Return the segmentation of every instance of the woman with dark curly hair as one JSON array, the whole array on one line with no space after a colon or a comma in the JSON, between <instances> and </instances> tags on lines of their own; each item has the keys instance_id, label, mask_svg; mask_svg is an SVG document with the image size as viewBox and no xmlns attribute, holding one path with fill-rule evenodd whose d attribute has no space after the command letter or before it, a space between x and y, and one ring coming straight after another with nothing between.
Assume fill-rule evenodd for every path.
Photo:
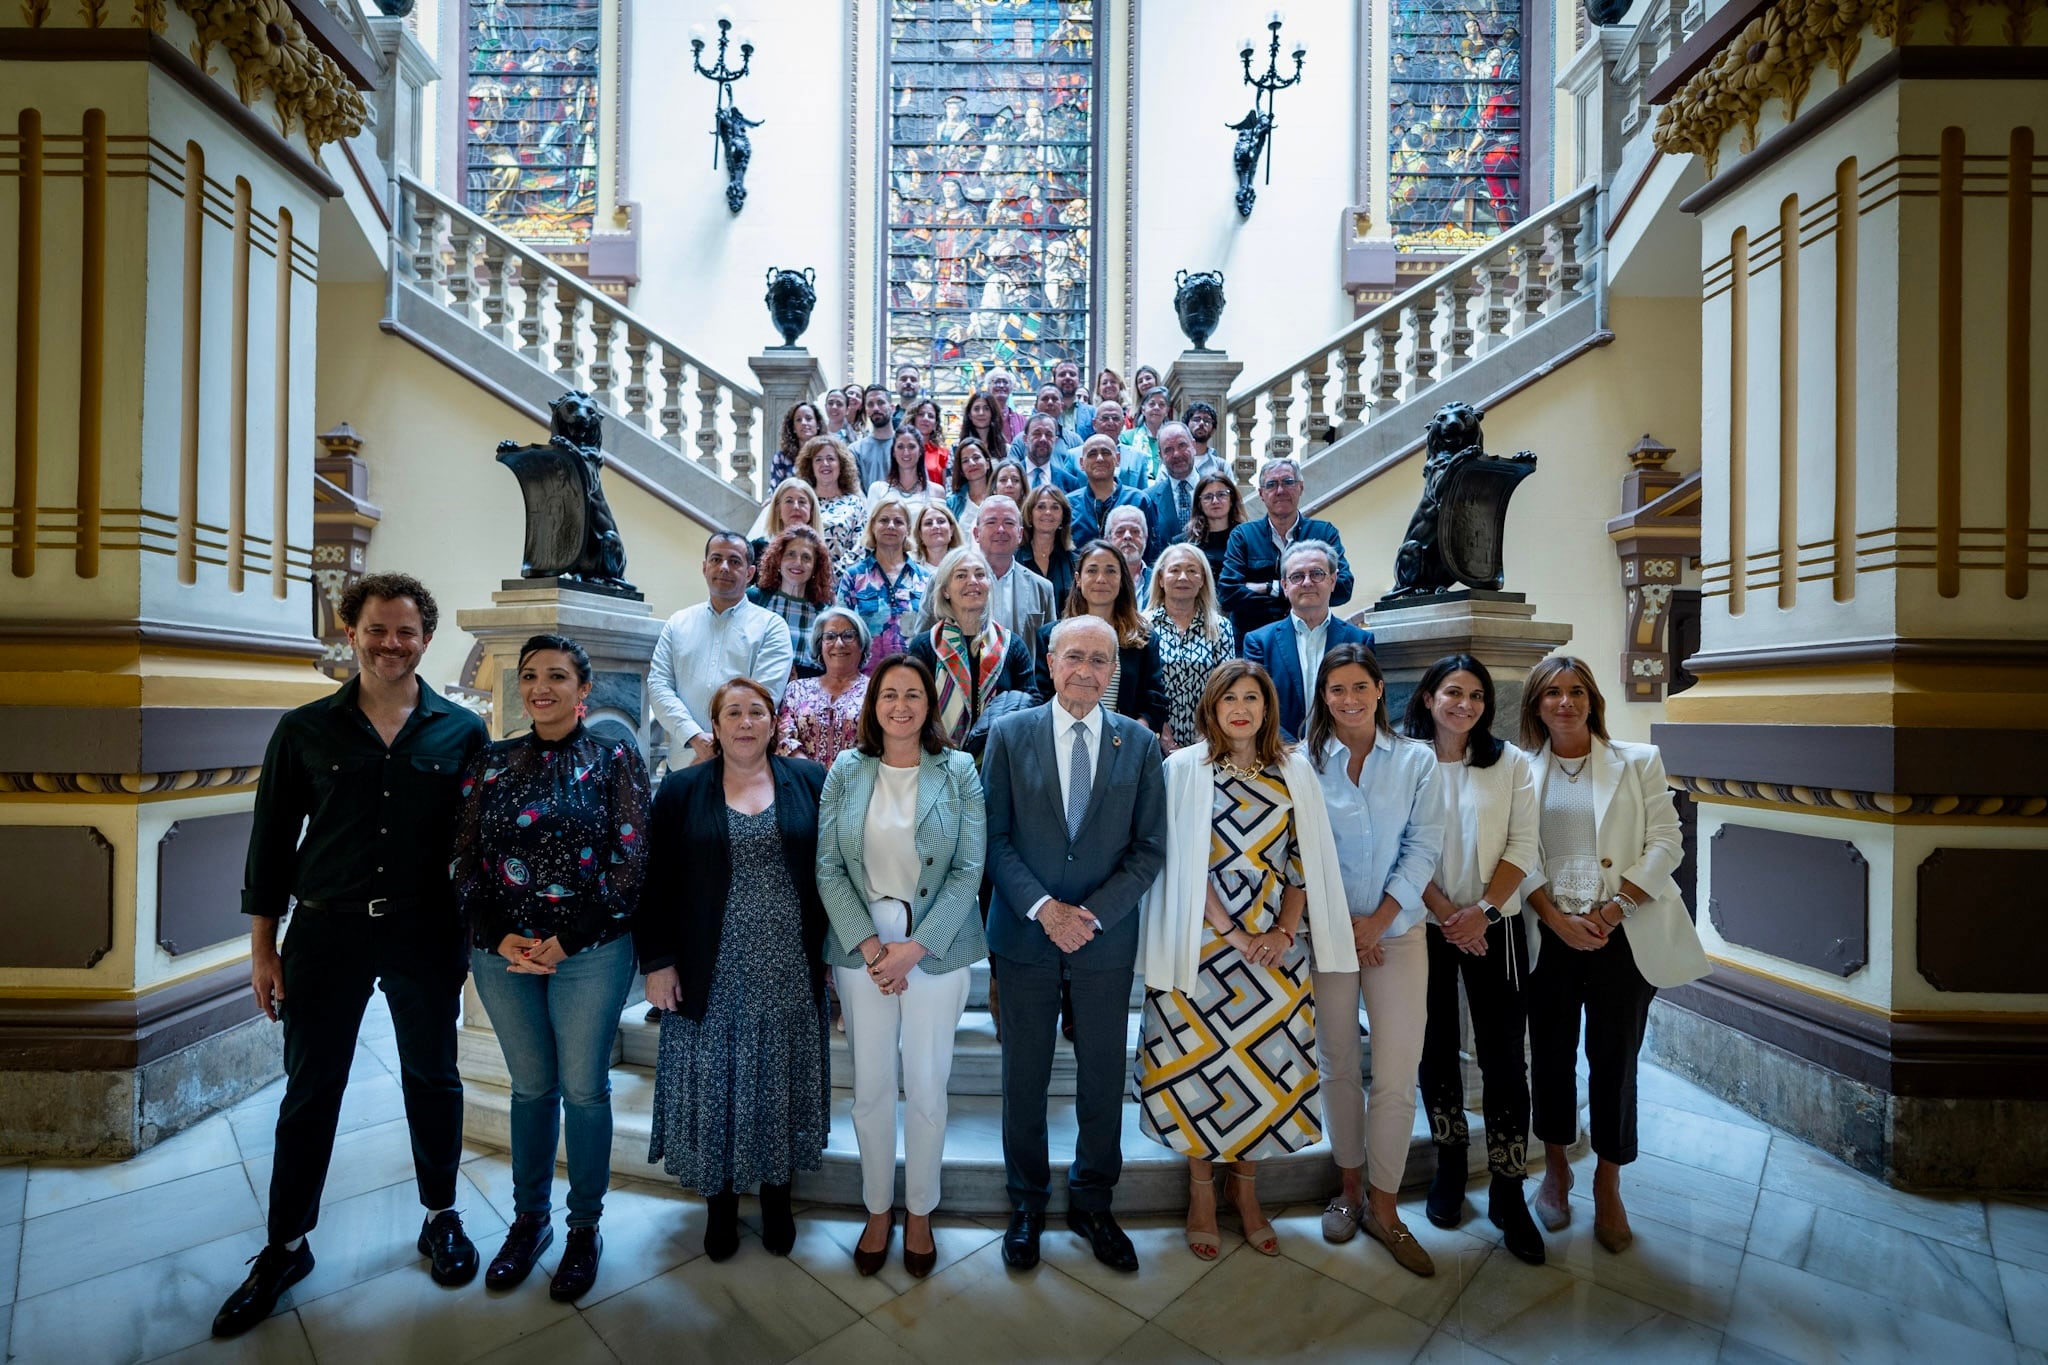
<instances>
[{"instance_id":1,"label":"woman with dark curly hair","mask_svg":"<svg viewBox=\"0 0 2048 1365\"><path fill-rule=\"evenodd\" d=\"M771 463L769 483L771 488L777 486L795 473L797 456L805 442L826 433L826 416L819 406L807 400L790 406L780 425L777 452Z\"/></svg>"},{"instance_id":2,"label":"woman with dark curly hair","mask_svg":"<svg viewBox=\"0 0 2048 1365\"><path fill-rule=\"evenodd\" d=\"M800 526L786 529L772 540L760 558L756 583L747 590L748 599L782 617L788 625L795 650L791 678L817 677L823 669L810 644L812 630L820 611L832 602L836 584L831 557L821 538L808 527Z\"/></svg>"}]
</instances>

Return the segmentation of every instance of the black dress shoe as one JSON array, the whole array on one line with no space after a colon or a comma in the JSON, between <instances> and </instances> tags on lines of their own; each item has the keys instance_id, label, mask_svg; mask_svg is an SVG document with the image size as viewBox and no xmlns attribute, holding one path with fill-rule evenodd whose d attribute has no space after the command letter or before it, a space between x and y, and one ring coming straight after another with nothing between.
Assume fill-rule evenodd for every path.
<instances>
[{"instance_id":1,"label":"black dress shoe","mask_svg":"<svg viewBox=\"0 0 2048 1365\"><path fill-rule=\"evenodd\" d=\"M252 1269L242 1284L226 1299L212 1323L212 1335L221 1338L234 1337L247 1331L271 1315L281 1294L313 1270L315 1261L308 1243L302 1240L296 1251L269 1244L251 1260Z\"/></svg>"},{"instance_id":2,"label":"black dress shoe","mask_svg":"<svg viewBox=\"0 0 2048 1365\"><path fill-rule=\"evenodd\" d=\"M593 1287L603 1249L603 1240L597 1226L569 1227L564 1253L550 1285L550 1297L559 1302L574 1302Z\"/></svg>"},{"instance_id":3,"label":"black dress shoe","mask_svg":"<svg viewBox=\"0 0 2048 1365\"><path fill-rule=\"evenodd\" d=\"M1448 1229L1456 1228L1462 1220L1466 1181L1468 1177L1466 1147L1439 1146L1437 1168L1425 1201L1425 1214L1429 1222L1438 1227Z\"/></svg>"},{"instance_id":4,"label":"black dress shoe","mask_svg":"<svg viewBox=\"0 0 2048 1365\"><path fill-rule=\"evenodd\" d=\"M1134 1247L1109 1211L1088 1211L1069 1208L1066 1216L1069 1228L1088 1241L1097 1260L1114 1269L1125 1272L1137 1272L1138 1262Z\"/></svg>"},{"instance_id":5,"label":"black dress shoe","mask_svg":"<svg viewBox=\"0 0 2048 1365\"><path fill-rule=\"evenodd\" d=\"M419 1253L431 1259L431 1275L436 1283L451 1287L465 1285L475 1278L479 1267L479 1256L475 1246L464 1230L459 1213L450 1208L424 1222L417 1244Z\"/></svg>"},{"instance_id":6,"label":"black dress shoe","mask_svg":"<svg viewBox=\"0 0 2048 1365\"><path fill-rule=\"evenodd\" d=\"M1490 1221L1503 1232L1503 1246L1527 1264L1540 1265L1546 1262L1545 1245L1524 1198L1521 1179L1495 1175L1490 1183L1488 1216Z\"/></svg>"},{"instance_id":7,"label":"black dress shoe","mask_svg":"<svg viewBox=\"0 0 2048 1365\"><path fill-rule=\"evenodd\" d=\"M708 1218L704 1241L705 1255L714 1262L724 1262L736 1254L740 1239L737 1193L728 1190L706 1196Z\"/></svg>"},{"instance_id":8,"label":"black dress shoe","mask_svg":"<svg viewBox=\"0 0 2048 1365\"><path fill-rule=\"evenodd\" d=\"M517 1286L528 1276L540 1253L552 1243L554 1237L550 1213L518 1214L499 1250L487 1268L485 1277L488 1289L503 1290Z\"/></svg>"},{"instance_id":9,"label":"black dress shoe","mask_svg":"<svg viewBox=\"0 0 2048 1365\"><path fill-rule=\"evenodd\" d=\"M1045 1219L1043 1211L1017 1210L1012 1213L1002 1244L1002 1253L1005 1263L1013 1269L1027 1270L1036 1266L1040 1259L1040 1241Z\"/></svg>"}]
</instances>

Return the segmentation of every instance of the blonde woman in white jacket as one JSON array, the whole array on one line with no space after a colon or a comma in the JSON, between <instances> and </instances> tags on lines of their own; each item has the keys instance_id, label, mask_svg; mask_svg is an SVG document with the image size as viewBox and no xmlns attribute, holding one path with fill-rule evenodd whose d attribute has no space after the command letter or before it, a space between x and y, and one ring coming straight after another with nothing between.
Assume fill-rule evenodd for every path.
<instances>
[{"instance_id":1,"label":"blonde woman in white jacket","mask_svg":"<svg viewBox=\"0 0 2048 1365\"><path fill-rule=\"evenodd\" d=\"M1633 1238L1620 1193L1620 1168L1636 1159L1636 1064L1655 992L1705 976L1710 967L1672 875L1683 860L1680 827L1660 755L1652 745L1614 742L1605 734L1604 703L1590 668L1576 657L1557 656L1535 665L1526 680L1520 727L1522 747L1531 752L1540 814L1539 867L1523 885L1524 896L1541 920L1529 988L1533 1128L1546 1149L1545 1174L1535 1202L1537 1214L1553 1232L1569 1225L1571 1177L1565 1149L1576 1135L1578 1038L1584 1017L1592 1146L1598 1159L1594 1180L1594 1236L1610 1253L1626 1250Z\"/></svg>"},{"instance_id":2,"label":"blonde woman in white jacket","mask_svg":"<svg viewBox=\"0 0 2048 1365\"><path fill-rule=\"evenodd\" d=\"M1433 746L1444 807L1444 838L1435 874L1422 892L1428 909L1428 1013L1420 1071L1422 1095L1439 1161L1424 1211L1432 1224L1451 1229L1461 1222L1468 1175L1469 1128L1465 1114L1459 996L1461 979L1470 1008L1476 1057L1481 1072L1489 1187L1487 1212L1510 1252L1529 1264L1543 1264L1546 1249L1524 1198L1530 1102L1524 1047L1527 1020L1524 990L1530 963L1520 886L1537 865L1539 811L1528 756L1493 734L1497 703L1494 681L1483 663L1467 653L1442 657L1425 672L1408 700L1405 734Z\"/></svg>"}]
</instances>

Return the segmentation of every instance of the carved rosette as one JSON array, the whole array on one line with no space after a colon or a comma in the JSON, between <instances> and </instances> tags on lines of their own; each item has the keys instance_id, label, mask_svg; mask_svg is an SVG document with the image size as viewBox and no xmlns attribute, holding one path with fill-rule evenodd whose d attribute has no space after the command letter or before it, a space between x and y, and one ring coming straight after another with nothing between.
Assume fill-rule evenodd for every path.
<instances>
[{"instance_id":1,"label":"carved rosette","mask_svg":"<svg viewBox=\"0 0 2048 1365\"><path fill-rule=\"evenodd\" d=\"M285 0L176 0L177 8L193 20L196 30L191 56L203 70L212 70L208 58L217 45L231 61L236 92L244 103L252 104L266 91L271 94L281 132L302 128L313 149L358 133L368 118L367 103L337 63L314 45ZM161 5L152 17L138 5L137 22L155 28L160 24Z\"/></svg>"}]
</instances>

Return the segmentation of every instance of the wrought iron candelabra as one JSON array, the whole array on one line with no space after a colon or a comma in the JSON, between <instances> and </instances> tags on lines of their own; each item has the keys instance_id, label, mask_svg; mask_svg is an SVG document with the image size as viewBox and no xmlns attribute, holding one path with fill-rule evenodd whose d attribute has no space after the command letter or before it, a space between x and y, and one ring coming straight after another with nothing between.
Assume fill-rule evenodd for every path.
<instances>
[{"instance_id":1,"label":"wrought iron candelabra","mask_svg":"<svg viewBox=\"0 0 2048 1365\"><path fill-rule=\"evenodd\" d=\"M1251 182L1262 158L1265 163L1265 182L1270 183L1270 138L1275 125L1273 113L1275 94L1300 82L1306 45L1297 41L1292 50L1293 74L1281 76L1278 64L1281 47L1282 11L1271 10L1266 27L1270 31L1268 71L1255 77L1252 68L1256 40L1249 35L1242 40L1240 54L1245 83L1255 87L1254 105L1243 120L1226 126L1238 133L1233 153L1233 164L1238 183L1235 202L1241 217L1250 217L1257 196Z\"/></svg>"},{"instance_id":2,"label":"wrought iron candelabra","mask_svg":"<svg viewBox=\"0 0 2048 1365\"><path fill-rule=\"evenodd\" d=\"M727 63L728 48L733 39L731 18L722 12L718 19L717 51L714 63L708 70L701 59L708 40L700 25L692 34L693 66L697 73L717 83L719 90L714 122L714 169L718 166L722 148L728 178L726 200L730 211L738 214L746 201L745 174L751 159L751 144L746 129L761 126L762 121L746 119L732 98L732 84L748 75L755 46L750 35L739 35L739 49L742 61L736 70Z\"/></svg>"}]
</instances>

